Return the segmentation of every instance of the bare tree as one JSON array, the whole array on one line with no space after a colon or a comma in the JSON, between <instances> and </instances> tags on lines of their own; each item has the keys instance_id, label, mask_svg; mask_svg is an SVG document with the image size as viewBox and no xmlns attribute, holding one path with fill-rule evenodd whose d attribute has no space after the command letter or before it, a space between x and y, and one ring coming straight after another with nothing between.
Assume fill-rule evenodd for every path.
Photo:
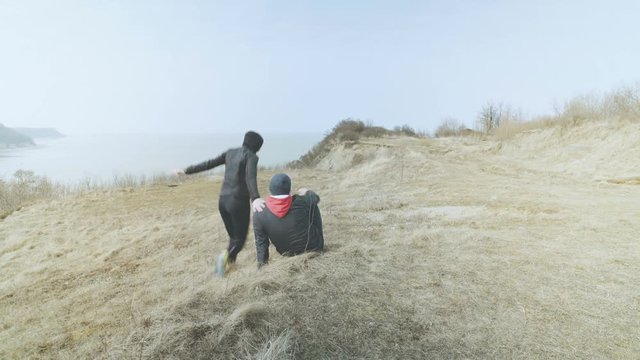
<instances>
[{"instance_id":1,"label":"bare tree","mask_svg":"<svg viewBox=\"0 0 640 360\"><path fill-rule=\"evenodd\" d=\"M479 130L485 133L487 133L496 128L500 126L503 119L503 112L504 108L502 104L489 103L483 107L479 115L478 120Z\"/></svg>"}]
</instances>

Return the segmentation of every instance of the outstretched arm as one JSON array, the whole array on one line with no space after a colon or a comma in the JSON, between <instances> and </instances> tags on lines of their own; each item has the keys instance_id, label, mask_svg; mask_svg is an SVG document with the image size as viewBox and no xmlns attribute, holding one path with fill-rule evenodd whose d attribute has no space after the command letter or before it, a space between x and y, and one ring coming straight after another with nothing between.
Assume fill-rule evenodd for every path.
<instances>
[{"instance_id":1,"label":"outstretched arm","mask_svg":"<svg viewBox=\"0 0 640 360\"><path fill-rule=\"evenodd\" d=\"M262 227L259 220L256 219L256 216L254 216L253 221L254 229L254 233L256 248L258 268L262 267L264 265L268 262L269 256L269 240L267 235Z\"/></svg>"},{"instance_id":2,"label":"outstretched arm","mask_svg":"<svg viewBox=\"0 0 640 360\"><path fill-rule=\"evenodd\" d=\"M216 167L225 163L226 151L216 158L208 160L198 164L190 166L184 170L184 174L192 174L212 169Z\"/></svg>"}]
</instances>

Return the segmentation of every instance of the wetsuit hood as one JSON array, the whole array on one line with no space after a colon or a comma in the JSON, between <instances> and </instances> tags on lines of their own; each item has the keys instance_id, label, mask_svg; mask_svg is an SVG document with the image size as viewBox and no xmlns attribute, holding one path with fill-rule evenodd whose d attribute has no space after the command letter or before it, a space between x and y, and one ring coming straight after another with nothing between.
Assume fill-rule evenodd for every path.
<instances>
[{"instance_id":1,"label":"wetsuit hood","mask_svg":"<svg viewBox=\"0 0 640 360\"><path fill-rule=\"evenodd\" d=\"M255 153L259 151L262 146L263 142L263 140L262 136L257 133L253 131L249 131L245 134L244 138L243 145L251 150Z\"/></svg>"}]
</instances>

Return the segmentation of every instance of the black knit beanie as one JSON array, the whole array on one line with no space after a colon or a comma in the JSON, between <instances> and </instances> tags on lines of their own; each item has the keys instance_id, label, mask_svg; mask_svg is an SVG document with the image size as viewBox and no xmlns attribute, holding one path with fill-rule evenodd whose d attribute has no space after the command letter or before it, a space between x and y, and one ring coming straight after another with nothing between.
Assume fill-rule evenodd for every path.
<instances>
[{"instance_id":1,"label":"black knit beanie","mask_svg":"<svg viewBox=\"0 0 640 360\"><path fill-rule=\"evenodd\" d=\"M255 153L257 153L260 149L263 143L263 140L262 136L257 133L253 131L249 131L245 134L244 138L243 145L250 149Z\"/></svg>"},{"instance_id":2,"label":"black knit beanie","mask_svg":"<svg viewBox=\"0 0 640 360\"><path fill-rule=\"evenodd\" d=\"M290 177L286 174L282 173L277 174L273 175L270 181L269 190L272 195L289 195L291 190L291 181Z\"/></svg>"}]
</instances>

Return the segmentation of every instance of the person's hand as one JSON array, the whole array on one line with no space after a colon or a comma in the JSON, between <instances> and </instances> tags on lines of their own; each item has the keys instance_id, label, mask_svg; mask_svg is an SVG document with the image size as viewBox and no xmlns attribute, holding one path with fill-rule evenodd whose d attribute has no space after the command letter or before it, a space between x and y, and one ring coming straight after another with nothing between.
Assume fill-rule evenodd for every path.
<instances>
[{"instance_id":1,"label":"person's hand","mask_svg":"<svg viewBox=\"0 0 640 360\"><path fill-rule=\"evenodd\" d=\"M175 169L172 171L173 175L178 176L184 176L186 175L184 170L182 169Z\"/></svg>"},{"instance_id":2,"label":"person's hand","mask_svg":"<svg viewBox=\"0 0 640 360\"><path fill-rule=\"evenodd\" d=\"M265 201L259 197L252 202L252 207L254 212L262 212L265 207Z\"/></svg>"},{"instance_id":3,"label":"person's hand","mask_svg":"<svg viewBox=\"0 0 640 360\"><path fill-rule=\"evenodd\" d=\"M306 188L300 188L297 193L300 196L302 196L306 195L306 194L309 190Z\"/></svg>"}]
</instances>

